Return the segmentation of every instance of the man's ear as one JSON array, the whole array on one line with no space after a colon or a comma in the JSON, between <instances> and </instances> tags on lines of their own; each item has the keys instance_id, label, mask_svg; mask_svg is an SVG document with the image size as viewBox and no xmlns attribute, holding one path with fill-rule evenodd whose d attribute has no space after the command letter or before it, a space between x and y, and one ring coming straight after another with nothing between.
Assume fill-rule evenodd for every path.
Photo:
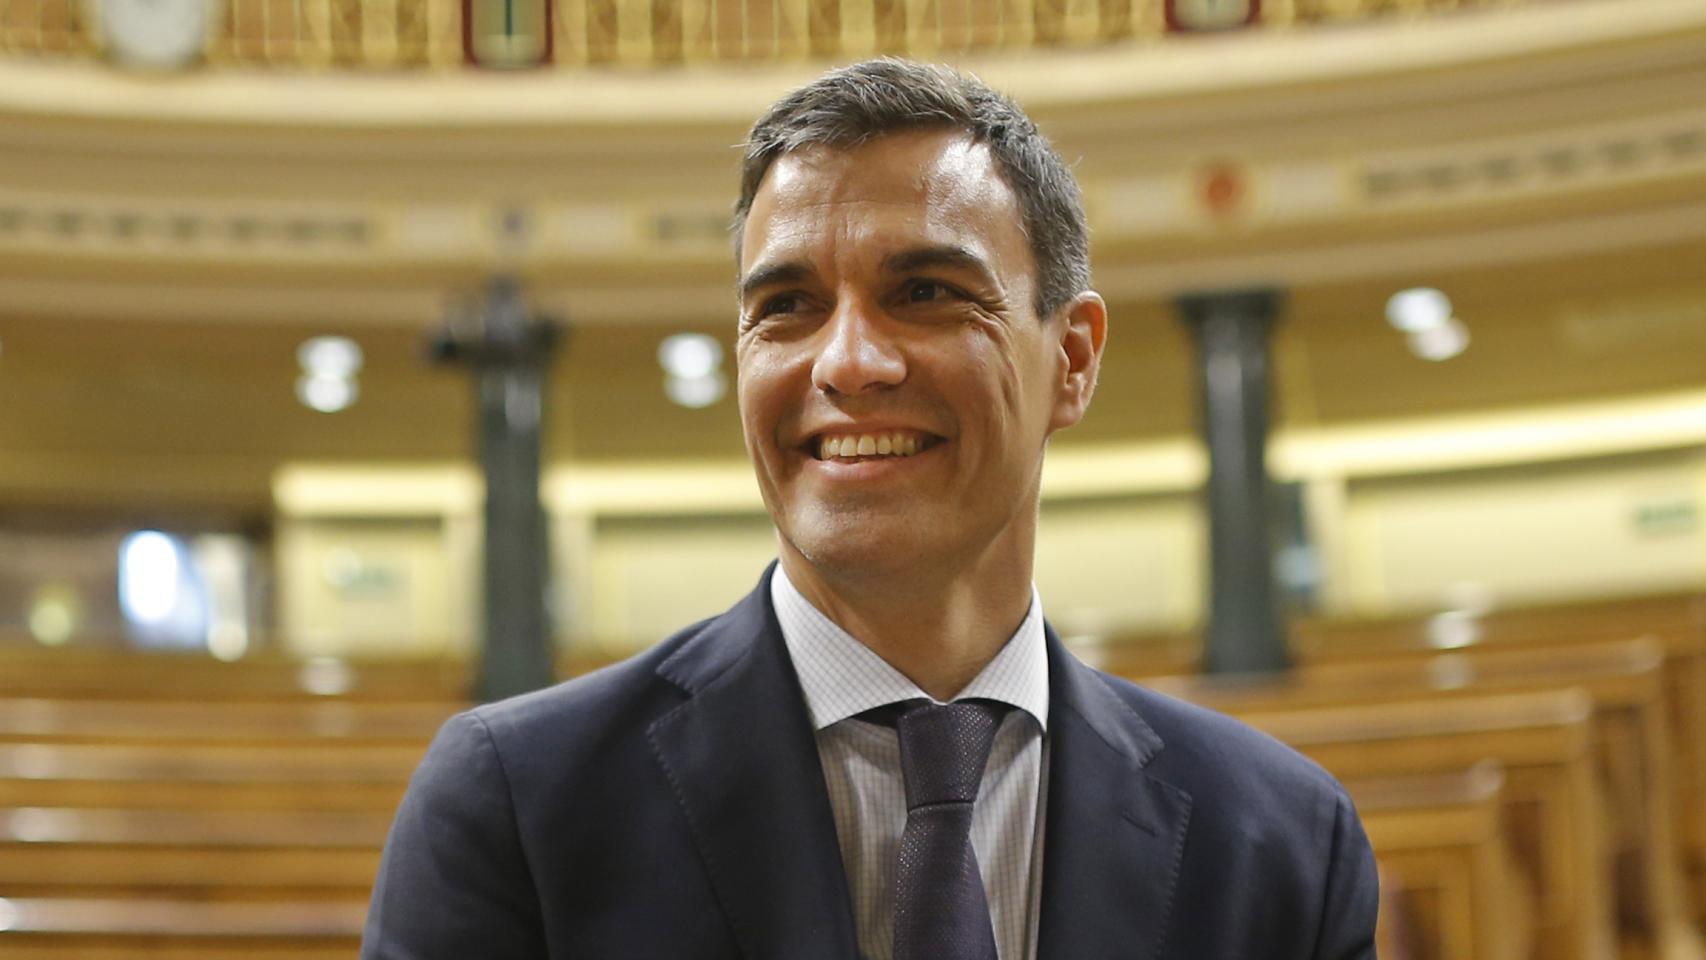
<instances>
[{"instance_id":1,"label":"man's ear","mask_svg":"<svg viewBox=\"0 0 1706 960\"><path fill-rule=\"evenodd\" d=\"M1051 421L1051 431L1075 425L1087 411L1096 382L1107 334L1107 312L1105 303L1098 293L1085 290L1059 309L1064 316L1059 328L1059 355L1056 403Z\"/></svg>"}]
</instances>

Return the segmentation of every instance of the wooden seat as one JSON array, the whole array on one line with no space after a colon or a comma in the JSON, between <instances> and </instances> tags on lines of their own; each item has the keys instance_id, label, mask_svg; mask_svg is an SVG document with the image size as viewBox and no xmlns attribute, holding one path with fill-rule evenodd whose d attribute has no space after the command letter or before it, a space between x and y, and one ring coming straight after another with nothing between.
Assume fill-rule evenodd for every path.
<instances>
[{"instance_id":1,"label":"wooden seat","mask_svg":"<svg viewBox=\"0 0 1706 960\"><path fill-rule=\"evenodd\" d=\"M194 899L365 899L377 866L391 815L379 811L339 812L37 808L0 811L0 895L11 897L127 897L172 895Z\"/></svg>"},{"instance_id":2,"label":"wooden seat","mask_svg":"<svg viewBox=\"0 0 1706 960\"><path fill-rule=\"evenodd\" d=\"M1127 676L1172 675L1198 672L1201 667L1202 639L1196 632L1119 633L1108 635L1068 635L1062 638L1073 654L1088 664L1107 671Z\"/></svg>"},{"instance_id":3,"label":"wooden seat","mask_svg":"<svg viewBox=\"0 0 1706 960\"><path fill-rule=\"evenodd\" d=\"M1650 641L1637 640L1554 648L1469 650L1423 658L1398 658L1304 666L1277 678L1162 678L1149 681L1158 688L1217 708L1253 710L1424 696L1450 697L1481 693L1578 687L1589 693L1594 705L1594 747L1607 804L1612 860L1608 881L1617 898L1620 927L1652 941L1687 936L1690 929L1672 780L1660 652Z\"/></svg>"},{"instance_id":4,"label":"wooden seat","mask_svg":"<svg viewBox=\"0 0 1706 960\"><path fill-rule=\"evenodd\" d=\"M1278 710L1227 711L1299 749L1345 781L1457 772L1490 758L1505 769L1504 825L1526 879L1536 893L1536 957L1605 960L1615 955L1600 798L1590 750L1592 700L1579 690L1460 697L1443 710L1439 699Z\"/></svg>"},{"instance_id":5,"label":"wooden seat","mask_svg":"<svg viewBox=\"0 0 1706 960\"><path fill-rule=\"evenodd\" d=\"M1678 811L1683 869L1692 876L1697 891L1692 899L1698 916L1706 921L1706 804L1699 799L1706 795L1706 594L1689 593L1498 611L1472 618L1453 616L1357 621L1301 621L1293 629L1292 650L1300 665L1397 657L1426 657L1438 654L1444 646L1468 645L1478 649L1538 648L1557 649L1640 636L1658 645L1662 652L1673 770L1673 809Z\"/></svg>"},{"instance_id":6,"label":"wooden seat","mask_svg":"<svg viewBox=\"0 0 1706 960\"><path fill-rule=\"evenodd\" d=\"M1383 879L1380 956L1412 960L1495 960L1532 955L1534 930L1533 893L1514 866L1502 815L1504 773L1496 763L1486 762L1460 772L1347 782L1375 851Z\"/></svg>"},{"instance_id":7,"label":"wooden seat","mask_svg":"<svg viewBox=\"0 0 1706 960\"><path fill-rule=\"evenodd\" d=\"M406 781L423 754L424 744L386 745L345 744L334 747L295 744L264 747L248 744L149 743L125 744L0 744L0 777L101 780L118 783L133 781L171 781L193 783L394 783Z\"/></svg>"},{"instance_id":8,"label":"wooden seat","mask_svg":"<svg viewBox=\"0 0 1706 960\"><path fill-rule=\"evenodd\" d=\"M233 957L320 960L355 956L369 892L391 816L432 735L461 700L407 695L401 682L375 697L291 693L284 673L266 668L253 677L224 676L245 688L208 701L180 702L161 697L0 700L0 957L72 960L226 960ZM164 683L178 696L223 676L197 666L188 682ZM83 696L97 693L97 685L80 681L60 685Z\"/></svg>"},{"instance_id":9,"label":"wooden seat","mask_svg":"<svg viewBox=\"0 0 1706 960\"><path fill-rule=\"evenodd\" d=\"M33 706L11 713L13 737L41 736L41 742L0 742L0 958L150 958L272 958L302 960L355 956L370 887L393 811L426 746L420 728L437 722L434 714L408 710L326 715L319 704L290 704L282 710L245 703L214 705L143 704L141 713L166 722L151 733L135 730L122 742L84 742L95 732L136 719L137 704L108 703L87 715ZM202 728L229 707L234 718L222 737Z\"/></svg>"},{"instance_id":10,"label":"wooden seat","mask_svg":"<svg viewBox=\"0 0 1706 960\"><path fill-rule=\"evenodd\" d=\"M415 702L342 700L328 701L240 702L103 700L17 698L0 700L0 742L61 743L114 743L161 741L188 743L289 743L303 740L378 743L426 743L449 716L465 705L454 701Z\"/></svg>"},{"instance_id":11,"label":"wooden seat","mask_svg":"<svg viewBox=\"0 0 1706 960\"><path fill-rule=\"evenodd\" d=\"M0 807L107 807L189 809L358 810L393 811L425 749L424 743L311 745L196 744L146 742L127 744L0 744Z\"/></svg>"},{"instance_id":12,"label":"wooden seat","mask_svg":"<svg viewBox=\"0 0 1706 960\"><path fill-rule=\"evenodd\" d=\"M1684 634L1706 630L1706 594L1686 593L1493 610L1468 618L1472 644L1489 645L1554 642L1555 638L1624 636L1645 632ZM1438 650L1442 644L1441 617L1403 616L1379 619L1347 620L1302 619L1294 625L1292 645L1299 658L1313 660L1333 657L1340 651L1359 656L1364 649L1415 646ZM1444 620L1461 619L1447 615Z\"/></svg>"},{"instance_id":13,"label":"wooden seat","mask_svg":"<svg viewBox=\"0 0 1706 960\"><path fill-rule=\"evenodd\" d=\"M1378 620L1302 620L1292 627L1292 653L1299 666L1404 658L1429 659L1446 652L1522 649L1554 651L1640 637L1658 645L1662 653L1662 675L1670 757L1672 800L1677 848L1679 900L1692 903L1696 916L1706 922L1706 804L1699 799L1706 795L1706 594L1688 593L1494 611L1480 616L1397 617ZM1153 675L1167 671L1155 650L1200 651L1200 643L1159 635L1112 637L1085 648L1101 667L1130 675ZM1625 830L1638 827L1640 820L1625 820Z\"/></svg>"},{"instance_id":14,"label":"wooden seat","mask_svg":"<svg viewBox=\"0 0 1706 960\"><path fill-rule=\"evenodd\" d=\"M1673 944L1660 950L1663 955L1689 956L1698 938L1689 915L1675 811L1660 651L1649 641L1625 641L1561 648L1475 650L1421 658L1386 659L1307 666L1273 679L1169 678L1152 681L1157 687L1223 709L1254 710L1340 702L1368 702L1390 697L1440 696L1577 687L1589 693L1594 705L1594 745L1608 813L1611 859L1607 881L1616 898L1620 930L1655 944Z\"/></svg>"},{"instance_id":15,"label":"wooden seat","mask_svg":"<svg viewBox=\"0 0 1706 960\"><path fill-rule=\"evenodd\" d=\"M415 701L463 701L468 697L472 681L471 664L464 660L347 660L323 658L256 657L227 662L196 653L173 654L99 650L61 649L0 645L0 697L201 701L357 699Z\"/></svg>"},{"instance_id":16,"label":"wooden seat","mask_svg":"<svg viewBox=\"0 0 1706 960\"><path fill-rule=\"evenodd\" d=\"M0 898L0 955L10 960L226 960L256 958L275 960L346 960L356 955L366 908L365 902L190 902L171 900L119 900L88 898Z\"/></svg>"}]
</instances>

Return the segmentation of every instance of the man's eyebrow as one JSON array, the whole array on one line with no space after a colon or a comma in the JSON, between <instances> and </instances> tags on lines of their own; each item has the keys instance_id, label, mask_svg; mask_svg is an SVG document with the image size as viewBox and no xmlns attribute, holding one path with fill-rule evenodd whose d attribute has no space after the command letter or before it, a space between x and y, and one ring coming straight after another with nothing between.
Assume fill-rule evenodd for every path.
<instances>
[{"instance_id":1,"label":"man's eyebrow","mask_svg":"<svg viewBox=\"0 0 1706 960\"><path fill-rule=\"evenodd\" d=\"M796 262L784 262L760 265L742 279L739 286L739 295L743 301L751 296L755 291L765 287L782 284L795 283L806 279L813 275L812 269L804 263Z\"/></svg>"},{"instance_id":2,"label":"man's eyebrow","mask_svg":"<svg viewBox=\"0 0 1706 960\"><path fill-rule=\"evenodd\" d=\"M893 253L885 257L882 266L884 271L890 273L908 273L925 269L946 267L969 270L990 281L995 280L995 275L987 261L982 257L962 246L947 244L911 248Z\"/></svg>"}]
</instances>

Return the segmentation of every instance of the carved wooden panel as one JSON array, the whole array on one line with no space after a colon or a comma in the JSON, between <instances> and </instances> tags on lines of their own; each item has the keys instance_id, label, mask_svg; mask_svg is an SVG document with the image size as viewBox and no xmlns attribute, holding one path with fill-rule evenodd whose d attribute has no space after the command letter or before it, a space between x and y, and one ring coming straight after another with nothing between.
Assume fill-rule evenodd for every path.
<instances>
[{"instance_id":1,"label":"carved wooden panel","mask_svg":"<svg viewBox=\"0 0 1706 960\"><path fill-rule=\"evenodd\" d=\"M878 54L907 55L924 59L979 50L1092 46L1166 35L1163 0L552 0L554 62L567 67L613 64L670 66L686 62L767 63L806 59L837 61ZM214 0L226 6L207 58L214 67L387 69L459 66L463 15L460 0ZM81 22L81 0L0 0L0 52L84 57L93 51L89 26ZM1400 20L1472 8L1564 0L1265 0L1260 27L1275 30L1372 18Z\"/></svg>"}]
</instances>

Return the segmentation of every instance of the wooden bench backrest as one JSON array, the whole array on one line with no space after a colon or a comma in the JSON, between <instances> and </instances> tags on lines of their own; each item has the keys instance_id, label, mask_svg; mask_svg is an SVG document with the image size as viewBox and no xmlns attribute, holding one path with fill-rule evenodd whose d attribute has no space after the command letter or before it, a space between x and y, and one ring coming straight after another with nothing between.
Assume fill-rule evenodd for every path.
<instances>
[{"instance_id":1,"label":"wooden bench backrest","mask_svg":"<svg viewBox=\"0 0 1706 960\"><path fill-rule=\"evenodd\" d=\"M367 904L358 902L193 902L189 901L77 898L19 898L0 902L0 956L92 960L147 956L151 960L229 960L236 957L288 957L293 960L348 960L356 954Z\"/></svg>"},{"instance_id":2,"label":"wooden bench backrest","mask_svg":"<svg viewBox=\"0 0 1706 960\"><path fill-rule=\"evenodd\" d=\"M466 660L354 660L260 657L224 662L203 654L178 654L72 649L49 649L0 645L0 697L156 699L184 701L364 699L462 702L468 697L472 682L471 666Z\"/></svg>"},{"instance_id":3,"label":"wooden bench backrest","mask_svg":"<svg viewBox=\"0 0 1706 960\"><path fill-rule=\"evenodd\" d=\"M1540 956L1582 958L1602 956L1612 942L1611 893L1606 884L1605 842L1600 830L1600 801L1591 752L1592 700L1583 692L1575 689L1320 707L1294 710L1230 711L1233 715L1285 741L1345 781L1454 772L1491 758L1506 769L1506 820L1519 862L1537 894L1537 931Z\"/></svg>"},{"instance_id":4,"label":"wooden bench backrest","mask_svg":"<svg viewBox=\"0 0 1706 960\"><path fill-rule=\"evenodd\" d=\"M273 742L426 743L449 716L466 705L451 701L416 702L339 700L323 701L247 702L96 700L16 698L0 700L0 742L81 742L114 743L143 741L206 742Z\"/></svg>"},{"instance_id":5,"label":"wooden bench backrest","mask_svg":"<svg viewBox=\"0 0 1706 960\"><path fill-rule=\"evenodd\" d=\"M1534 896L1512 863L1501 810L1505 774L1496 763L1486 762L1464 771L1373 780L1354 780L1347 783L1375 851L1382 877L1381 956L1413 960L1491 960L1529 956L1533 948Z\"/></svg>"}]
</instances>

